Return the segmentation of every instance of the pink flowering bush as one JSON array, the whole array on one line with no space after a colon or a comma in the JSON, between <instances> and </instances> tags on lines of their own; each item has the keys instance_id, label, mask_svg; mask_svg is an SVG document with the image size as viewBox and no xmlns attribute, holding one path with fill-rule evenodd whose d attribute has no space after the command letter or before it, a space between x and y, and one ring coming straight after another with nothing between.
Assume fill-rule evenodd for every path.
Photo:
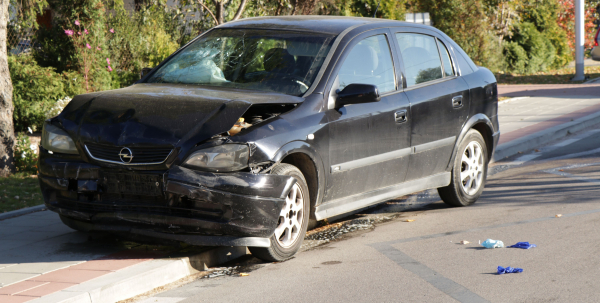
<instances>
[{"instance_id":1,"label":"pink flowering bush","mask_svg":"<svg viewBox=\"0 0 600 303\"><path fill-rule=\"evenodd\" d=\"M64 32L67 36L71 38L73 44L81 61L82 72L84 79L84 83L86 92L96 91L90 84L90 80L91 74L97 72L97 69L104 69L112 73L112 69L109 58L106 58L107 66L99 66L99 58L103 56L102 49L97 35L92 35L93 32L88 30L83 22L78 19L73 22L76 27L77 32L73 29L65 29ZM113 28L107 32L114 33ZM95 49L91 46L94 45Z\"/></svg>"}]
</instances>

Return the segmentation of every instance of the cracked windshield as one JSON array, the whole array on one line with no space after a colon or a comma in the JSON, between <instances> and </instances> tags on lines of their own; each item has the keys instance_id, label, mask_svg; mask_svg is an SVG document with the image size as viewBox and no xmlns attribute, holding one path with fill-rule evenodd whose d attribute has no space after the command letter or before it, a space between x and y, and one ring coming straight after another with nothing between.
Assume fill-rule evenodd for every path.
<instances>
[{"instance_id":1,"label":"cracked windshield","mask_svg":"<svg viewBox=\"0 0 600 303\"><path fill-rule=\"evenodd\" d=\"M334 36L311 33L304 33L289 31L238 29L234 30L223 29L211 31L176 55L151 76L148 82L153 83L170 83L193 84L276 92L285 94L298 96L303 94L308 90L315 78L330 48Z\"/></svg>"}]
</instances>

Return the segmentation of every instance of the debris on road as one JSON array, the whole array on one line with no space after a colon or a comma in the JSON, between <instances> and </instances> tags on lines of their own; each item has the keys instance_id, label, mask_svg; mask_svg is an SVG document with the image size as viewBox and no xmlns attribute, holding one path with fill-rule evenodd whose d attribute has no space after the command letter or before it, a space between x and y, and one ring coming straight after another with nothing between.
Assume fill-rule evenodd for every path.
<instances>
[{"instance_id":1,"label":"debris on road","mask_svg":"<svg viewBox=\"0 0 600 303\"><path fill-rule=\"evenodd\" d=\"M487 248L504 248L504 244L502 241L498 240L486 239L481 245Z\"/></svg>"},{"instance_id":2,"label":"debris on road","mask_svg":"<svg viewBox=\"0 0 600 303\"><path fill-rule=\"evenodd\" d=\"M240 273L239 275L243 277L245 276L249 276L249 274L247 273Z\"/></svg>"},{"instance_id":3,"label":"debris on road","mask_svg":"<svg viewBox=\"0 0 600 303\"><path fill-rule=\"evenodd\" d=\"M210 268L209 270L211 273L203 277L204 278L213 278L223 276L229 276L236 275L238 274L237 270L239 269L239 266L233 266L235 267L230 267Z\"/></svg>"},{"instance_id":4,"label":"debris on road","mask_svg":"<svg viewBox=\"0 0 600 303\"><path fill-rule=\"evenodd\" d=\"M465 245L471 243L468 241L464 240L459 243Z\"/></svg>"},{"instance_id":5,"label":"debris on road","mask_svg":"<svg viewBox=\"0 0 600 303\"><path fill-rule=\"evenodd\" d=\"M559 214L555 215L556 218L558 218L562 217L562 214Z\"/></svg>"},{"instance_id":6,"label":"debris on road","mask_svg":"<svg viewBox=\"0 0 600 303\"><path fill-rule=\"evenodd\" d=\"M523 272L523 269L521 268L514 268L510 267L510 266L505 268L501 266L498 266L497 271L499 276L500 275L506 273L519 273Z\"/></svg>"},{"instance_id":7,"label":"debris on road","mask_svg":"<svg viewBox=\"0 0 600 303\"><path fill-rule=\"evenodd\" d=\"M414 219L406 219L408 220L404 220L404 222L413 222L416 220Z\"/></svg>"},{"instance_id":8,"label":"debris on road","mask_svg":"<svg viewBox=\"0 0 600 303\"><path fill-rule=\"evenodd\" d=\"M515 248L528 249L536 247L538 247L534 244L530 244L529 242L519 242L515 244L508 247Z\"/></svg>"}]
</instances>

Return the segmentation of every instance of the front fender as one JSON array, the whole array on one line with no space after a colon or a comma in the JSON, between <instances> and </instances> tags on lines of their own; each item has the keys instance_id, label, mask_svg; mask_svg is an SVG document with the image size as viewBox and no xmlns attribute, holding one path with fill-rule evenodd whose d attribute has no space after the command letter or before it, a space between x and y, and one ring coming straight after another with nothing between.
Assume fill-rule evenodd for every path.
<instances>
[{"instance_id":1,"label":"front fender","mask_svg":"<svg viewBox=\"0 0 600 303\"><path fill-rule=\"evenodd\" d=\"M308 142L300 141L293 141L288 143L283 146L277 151L271 161L280 162L288 156L292 154L299 153L303 154L309 157L311 161L312 161L317 173L316 175L318 188L317 194L315 198L315 206L320 205L322 201L324 193L325 183L325 171L322 160L315 148L311 146Z\"/></svg>"}]
</instances>

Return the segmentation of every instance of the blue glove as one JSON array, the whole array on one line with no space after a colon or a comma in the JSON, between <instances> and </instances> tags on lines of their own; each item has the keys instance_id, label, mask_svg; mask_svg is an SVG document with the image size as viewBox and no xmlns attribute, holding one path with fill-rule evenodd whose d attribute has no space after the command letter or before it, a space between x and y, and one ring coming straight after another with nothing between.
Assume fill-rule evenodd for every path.
<instances>
[{"instance_id":1,"label":"blue glove","mask_svg":"<svg viewBox=\"0 0 600 303\"><path fill-rule=\"evenodd\" d=\"M528 242L519 242L514 245L509 246L509 247L514 248L518 248L527 249L532 248L537 246L535 244L531 244Z\"/></svg>"},{"instance_id":2,"label":"blue glove","mask_svg":"<svg viewBox=\"0 0 600 303\"><path fill-rule=\"evenodd\" d=\"M504 268L500 266L498 266L498 274L500 275L506 273L519 273L523 272L523 269L521 268L516 268L508 267Z\"/></svg>"}]
</instances>

